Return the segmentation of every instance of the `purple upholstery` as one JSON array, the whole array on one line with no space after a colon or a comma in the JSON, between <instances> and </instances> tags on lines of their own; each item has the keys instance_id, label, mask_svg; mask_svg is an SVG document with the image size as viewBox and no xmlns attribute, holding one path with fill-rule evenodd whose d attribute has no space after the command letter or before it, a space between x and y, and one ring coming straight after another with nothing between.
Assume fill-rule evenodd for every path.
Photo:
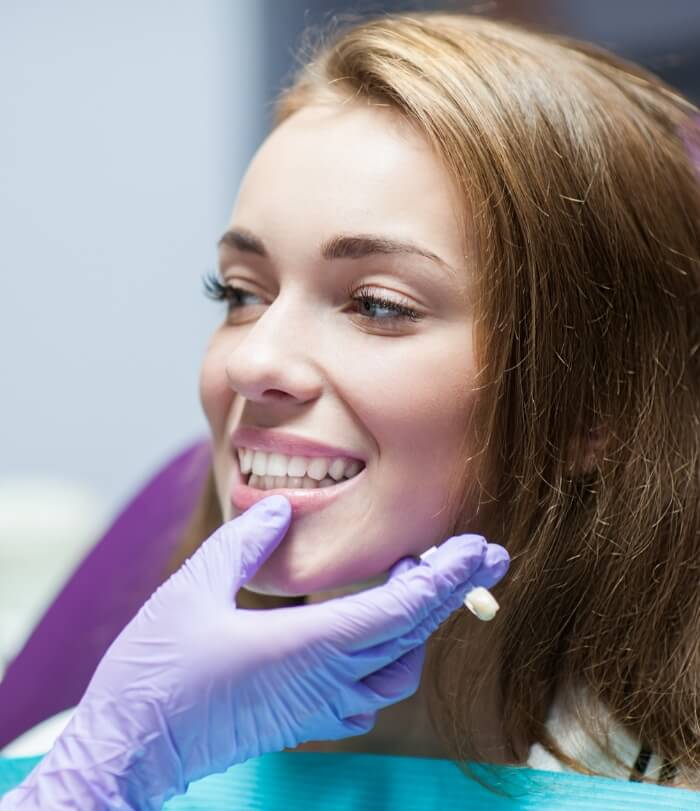
<instances>
[{"instance_id":1,"label":"purple upholstery","mask_svg":"<svg viewBox=\"0 0 700 811\"><path fill-rule=\"evenodd\" d=\"M105 534L90 551L45 614L22 649L9 666L0 685L0 748L45 719L78 703L99 661L113 640L164 578L164 572L203 486L210 463L211 454L208 440L200 440L188 447L153 476L122 511Z\"/></svg>"}]
</instances>

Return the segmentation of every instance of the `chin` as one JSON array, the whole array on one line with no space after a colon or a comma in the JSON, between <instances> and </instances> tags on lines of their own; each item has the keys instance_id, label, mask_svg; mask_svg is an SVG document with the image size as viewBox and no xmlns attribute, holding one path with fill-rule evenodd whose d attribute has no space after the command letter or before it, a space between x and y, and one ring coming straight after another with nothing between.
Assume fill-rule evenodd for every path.
<instances>
[{"instance_id":1,"label":"chin","mask_svg":"<svg viewBox=\"0 0 700 811\"><path fill-rule=\"evenodd\" d=\"M337 590L350 592L362 590L368 586L383 582L386 575L377 577L360 571L347 560L344 567L333 567L330 571L326 565L319 568L318 558L308 561L308 556L304 556L306 563L311 565L299 565L289 547L279 547L244 586L251 592L272 596L287 597L299 597Z\"/></svg>"},{"instance_id":2,"label":"chin","mask_svg":"<svg viewBox=\"0 0 700 811\"><path fill-rule=\"evenodd\" d=\"M255 593L273 596L288 597L299 597L336 587L338 577L329 577L318 572L295 573L292 567L284 560L279 561L273 560L274 554L261 567L255 575L245 585L246 589Z\"/></svg>"}]
</instances>

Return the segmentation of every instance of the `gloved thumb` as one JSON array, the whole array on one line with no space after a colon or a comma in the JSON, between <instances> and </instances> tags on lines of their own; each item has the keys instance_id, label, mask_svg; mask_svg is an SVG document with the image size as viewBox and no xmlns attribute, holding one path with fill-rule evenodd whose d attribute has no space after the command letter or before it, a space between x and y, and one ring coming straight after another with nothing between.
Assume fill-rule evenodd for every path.
<instances>
[{"instance_id":1,"label":"gloved thumb","mask_svg":"<svg viewBox=\"0 0 700 811\"><path fill-rule=\"evenodd\" d=\"M292 509L288 500L281 495L277 494L263 499L255 504L239 517L234 520L240 555L236 589L250 580L274 550L285 535L291 521Z\"/></svg>"},{"instance_id":2,"label":"gloved thumb","mask_svg":"<svg viewBox=\"0 0 700 811\"><path fill-rule=\"evenodd\" d=\"M286 533L291 520L292 509L290 503L282 496L277 494L262 499L240 515L219 527L183 565L173 578L189 587L204 589L211 595L215 595L226 602L234 601L239 588L252 578L264 562L272 553Z\"/></svg>"}]
</instances>

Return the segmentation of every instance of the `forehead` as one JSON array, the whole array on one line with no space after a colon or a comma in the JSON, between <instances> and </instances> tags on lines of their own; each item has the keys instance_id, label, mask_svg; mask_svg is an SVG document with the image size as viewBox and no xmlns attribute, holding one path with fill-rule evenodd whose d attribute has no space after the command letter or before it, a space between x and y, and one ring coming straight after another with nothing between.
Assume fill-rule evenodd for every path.
<instances>
[{"instance_id":1,"label":"forehead","mask_svg":"<svg viewBox=\"0 0 700 811\"><path fill-rule=\"evenodd\" d=\"M303 240L310 251L327 237L339 232L378 233L419 242L457 267L464 265L459 232L460 202L450 177L430 148L427 140L396 114L386 108L355 105L330 104L302 108L274 130L257 152L243 180L232 218L233 222L250 228L270 242L273 250L277 241Z\"/></svg>"}]
</instances>

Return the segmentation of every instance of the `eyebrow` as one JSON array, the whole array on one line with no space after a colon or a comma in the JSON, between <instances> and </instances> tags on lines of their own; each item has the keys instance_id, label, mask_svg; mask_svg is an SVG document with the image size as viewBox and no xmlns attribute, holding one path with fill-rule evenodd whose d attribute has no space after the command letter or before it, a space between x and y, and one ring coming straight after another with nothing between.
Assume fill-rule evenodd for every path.
<instances>
[{"instance_id":1,"label":"eyebrow","mask_svg":"<svg viewBox=\"0 0 700 811\"><path fill-rule=\"evenodd\" d=\"M338 234L322 243L320 254L324 260L343 259L358 259L377 254L410 254L422 256L440 265L453 276L458 277L456 270L436 254L411 242L392 239L384 236L367 234ZM218 247L227 246L235 248L242 252L249 253L269 259L269 255L262 240L247 229L238 227L227 230L219 240Z\"/></svg>"}]
</instances>

